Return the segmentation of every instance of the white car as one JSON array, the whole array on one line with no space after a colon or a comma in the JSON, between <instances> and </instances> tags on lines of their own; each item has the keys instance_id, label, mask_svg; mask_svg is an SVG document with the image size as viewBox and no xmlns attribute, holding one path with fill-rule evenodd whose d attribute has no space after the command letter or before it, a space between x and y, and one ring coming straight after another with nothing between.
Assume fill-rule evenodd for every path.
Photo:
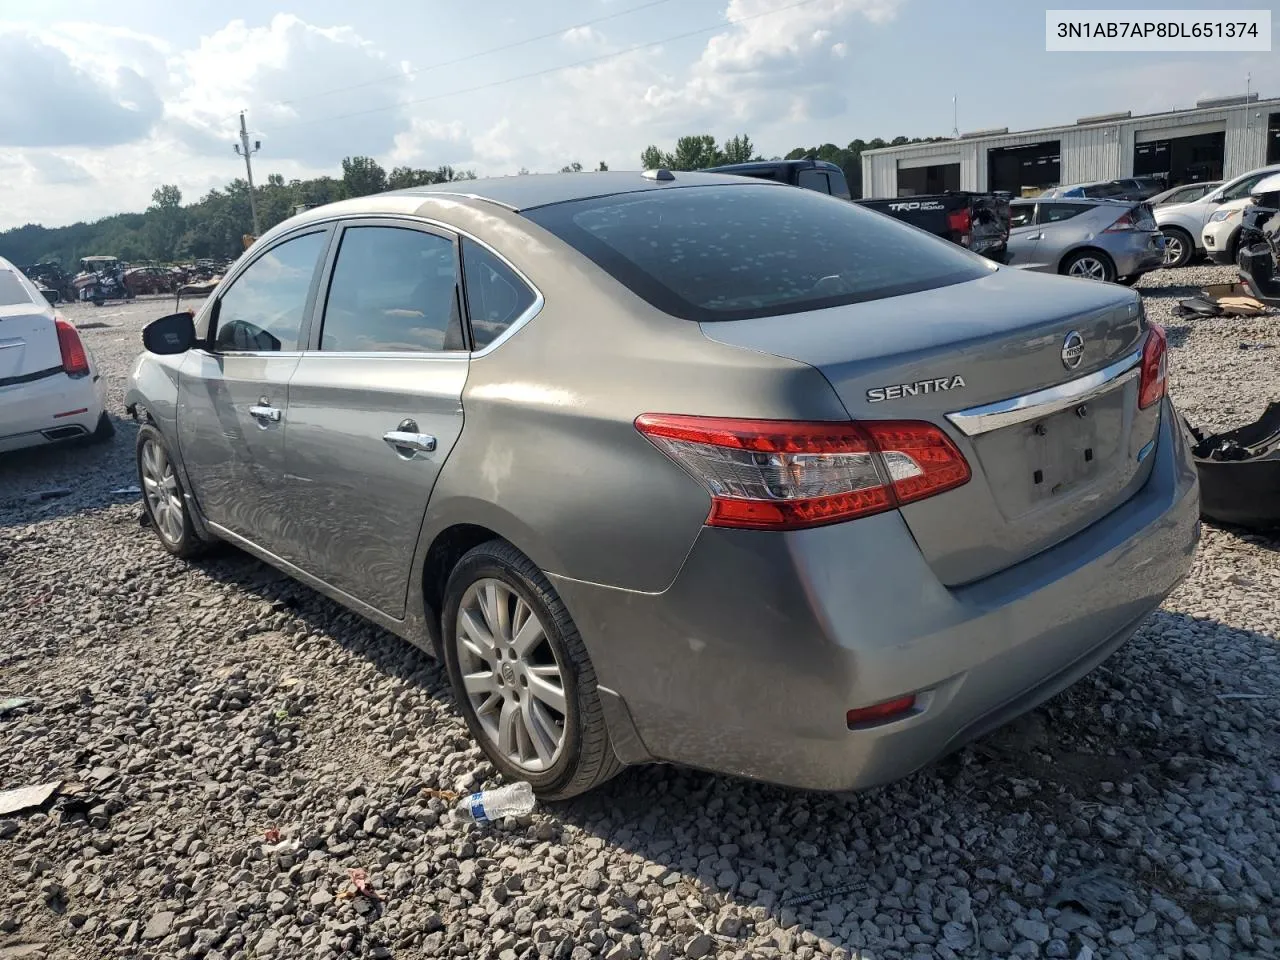
<instances>
[{"instance_id":1,"label":"white car","mask_svg":"<svg viewBox=\"0 0 1280 960\"><path fill-rule=\"evenodd\" d=\"M1231 180L1197 200L1187 203L1162 205L1155 208L1155 220L1166 238L1164 267L1179 267L1187 265L1197 253L1204 253L1202 234L1211 217L1223 204L1248 198L1254 185L1269 174L1280 173L1280 164L1253 170Z\"/></svg>"},{"instance_id":2,"label":"white car","mask_svg":"<svg viewBox=\"0 0 1280 960\"><path fill-rule=\"evenodd\" d=\"M1221 204L1211 215L1201 234L1203 249L1215 264L1224 265L1235 265L1244 209L1253 203L1252 197L1246 197Z\"/></svg>"},{"instance_id":3,"label":"white car","mask_svg":"<svg viewBox=\"0 0 1280 960\"><path fill-rule=\"evenodd\" d=\"M54 310L34 284L9 262L0 257L0 452L82 438L104 441L114 435L114 426L105 411L105 385L92 356L74 326Z\"/></svg>"}]
</instances>

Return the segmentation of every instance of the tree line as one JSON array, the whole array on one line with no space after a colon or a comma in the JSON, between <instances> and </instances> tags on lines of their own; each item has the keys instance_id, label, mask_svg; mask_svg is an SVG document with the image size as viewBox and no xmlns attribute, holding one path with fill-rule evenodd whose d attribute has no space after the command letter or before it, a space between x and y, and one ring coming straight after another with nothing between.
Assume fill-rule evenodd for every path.
<instances>
[{"instance_id":1,"label":"tree line","mask_svg":"<svg viewBox=\"0 0 1280 960\"><path fill-rule=\"evenodd\" d=\"M0 255L19 266L52 260L72 269L84 255L113 255L130 262L218 258L235 259L243 250L242 237L253 232L248 182L239 178L185 206L181 192L175 185L162 185L153 192L151 205L143 213L126 213L54 228L32 223L0 232ZM292 216L298 206L316 206L393 189L475 178L475 173L445 165L434 169L400 166L387 171L371 157L351 156L342 159L342 176L286 180L279 174L270 174L254 191L262 231ZM750 138L743 133L718 143L712 135L680 136L670 152L652 144L641 153L641 167L689 170L762 159ZM828 142L815 147L797 147L778 159L817 158L842 167L854 198L861 196L861 153L869 149L947 138L854 139L844 148ZM584 166L576 161L563 166L560 172L582 172ZM608 170L606 163L600 161L597 170Z\"/></svg>"},{"instance_id":2,"label":"tree line","mask_svg":"<svg viewBox=\"0 0 1280 960\"><path fill-rule=\"evenodd\" d=\"M0 232L0 255L19 266L56 260L66 268L74 268L82 256L113 255L129 262L152 260L165 262L204 258L235 259L243 250L242 237L254 231L247 180L238 177L221 189L214 189L196 202L184 206L182 193L176 185L162 185L153 192L151 204L144 213L127 213L52 229L35 223ZM270 174L262 184L254 185L261 229L266 230L293 215L299 206L316 206L393 189L475 178L474 172L446 166L428 169L399 166L388 172L370 157L354 156L342 160L342 178L324 176L312 179L286 181L280 174Z\"/></svg>"}]
</instances>

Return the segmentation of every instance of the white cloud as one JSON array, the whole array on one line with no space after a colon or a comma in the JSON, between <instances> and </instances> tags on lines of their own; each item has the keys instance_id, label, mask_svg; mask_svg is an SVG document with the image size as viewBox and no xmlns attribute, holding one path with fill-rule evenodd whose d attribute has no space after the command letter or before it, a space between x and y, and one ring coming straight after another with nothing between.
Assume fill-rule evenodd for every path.
<instances>
[{"instance_id":1,"label":"white cloud","mask_svg":"<svg viewBox=\"0 0 1280 960\"><path fill-rule=\"evenodd\" d=\"M848 50L847 44L842 41L832 45L831 50L832 56L839 59L842 59L846 57Z\"/></svg>"},{"instance_id":2,"label":"white cloud","mask_svg":"<svg viewBox=\"0 0 1280 960\"><path fill-rule=\"evenodd\" d=\"M55 153L42 151L29 151L23 154L24 163L34 172L40 183L57 186L61 185L84 184L95 182L96 178L83 164L72 158Z\"/></svg>"},{"instance_id":3,"label":"white cloud","mask_svg":"<svg viewBox=\"0 0 1280 960\"><path fill-rule=\"evenodd\" d=\"M571 28L562 35L562 39L569 45L579 47L597 45L604 42L604 36L590 26L588 25Z\"/></svg>"}]
</instances>

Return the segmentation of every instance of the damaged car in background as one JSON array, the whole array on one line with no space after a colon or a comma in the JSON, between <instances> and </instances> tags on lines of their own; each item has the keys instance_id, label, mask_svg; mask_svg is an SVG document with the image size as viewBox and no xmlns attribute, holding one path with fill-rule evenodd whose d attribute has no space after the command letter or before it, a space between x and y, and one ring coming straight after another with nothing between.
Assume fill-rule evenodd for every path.
<instances>
[{"instance_id":1,"label":"damaged car in background","mask_svg":"<svg viewBox=\"0 0 1280 960\"><path fill-rule=\"evenodd\" d=\"M1157 225L1151 208L1147 203L1104 199L1040 198L1017 200L1012 203L1007 263L1018 268L1131 285L1146 273L1161 267L1165 256L1165 239Z\"/></svg>"},{"instance_id":2,"label":"damaged car in background","mask_svg":"<svg viewBox=\"0 0 1280 960\"><path fill-rule=\"evenodd\" d=\"M1280 526L1280 402L1272 402L1257 421L1209 437L1187 423L1196 442L1193 451L1201 484L1202 516L1215 522L1263 530ZM1242 289L1230 290L1232 301L1250 301L1260 308L1280 308L1280 173L1258 181L1250 192L1251 203L1239 210L1238 260Z\"/></svg>"}]
</instances>

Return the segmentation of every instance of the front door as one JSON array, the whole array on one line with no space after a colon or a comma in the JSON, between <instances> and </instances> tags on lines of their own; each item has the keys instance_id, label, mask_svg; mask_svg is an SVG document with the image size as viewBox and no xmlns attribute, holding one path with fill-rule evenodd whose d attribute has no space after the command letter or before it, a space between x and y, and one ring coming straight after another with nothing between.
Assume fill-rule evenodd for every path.
<instances>
[{"instance_id":1,"label":"front door","mask_svg":"<svg viewBox=\"0 0 1280 960\"><path fill-rule=\"evenodd\" d=\"M315 283L329 235L327 227L285 239L258 255L229 284L210 308L211 328L202 347L191 350L182 368L179 391L178 436L192 491L206 519L274 553L285 543L284 529L287 519L284 478L284 446L288 425L288 383L300 359L307 330L305 321L315 294Z\"/></svg>"},{"instance_id":2,"label":"front door","mask_svg":"<svg viewBox=\"0 0 1280 960\"><path fill-rule=\"evenodd\" d=\"M1035 217L1036 203L1016 203L1011 205L1010 230L1007 245L1007 265L1019 267L1030 267L1036 265L1035 254L1040 237L1040 229Z\"/></svg>"},{"instance_id":3,"label":"front door","mask_svg":"<svg viewBox=\"0 0 1280 960\"><path fill-rule=\"evenodd\" d=\"M404 616L408 573L430 494L439 472L463 427L461 396L470 364L459 306L458 255L454 237L415 222L374 219L344 223L329 258L327 289L310 342L290 380L286 462L292 550L306 559L298 564L330 585L394 618Z\"/></svg>"}]
</instances>

